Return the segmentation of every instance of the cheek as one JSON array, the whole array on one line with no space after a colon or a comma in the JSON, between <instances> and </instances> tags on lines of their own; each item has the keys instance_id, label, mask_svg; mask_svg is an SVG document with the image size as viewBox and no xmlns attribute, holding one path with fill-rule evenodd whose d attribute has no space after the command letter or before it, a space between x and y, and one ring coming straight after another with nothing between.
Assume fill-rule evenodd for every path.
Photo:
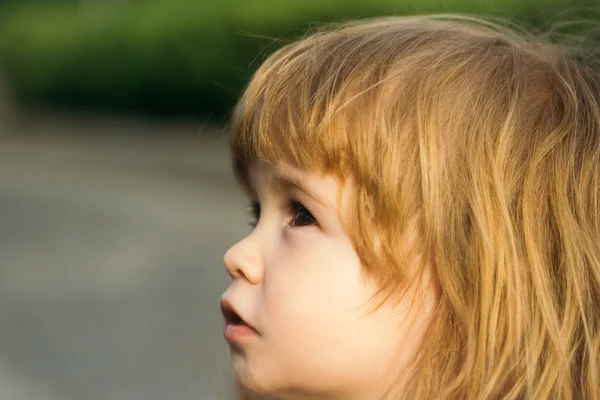
<instances>
[{"instance_id":1,"label":"cheek","mask_svg":"<svg viewBox=\"0 0 600 400\"><path fill-rule=\"evenodd\" d=\"M332 239L312 232L290 232L270 261L266 273L264 291L266 311L278 320L288 322L292 325L303 324L307 329L313 325L320 326L324 323L330 325L333 320L342 323L345 318L355 317L355 309L367 298L362 287L360 262L350 243Z\"/></svg>"}]
</instances>

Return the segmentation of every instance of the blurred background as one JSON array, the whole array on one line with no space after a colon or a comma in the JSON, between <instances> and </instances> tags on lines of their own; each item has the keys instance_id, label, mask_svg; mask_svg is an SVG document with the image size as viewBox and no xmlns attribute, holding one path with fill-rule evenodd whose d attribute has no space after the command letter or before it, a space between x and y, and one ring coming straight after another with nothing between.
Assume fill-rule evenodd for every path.
<instances>
[{"instance_id":1,"label":"blurred background","mask_svg":"<svg viewBox=\"0 0 600 400\"><path fill-rule=\"evenodd\" d=\"M600 0L298 0L69 0L0 0L0 400L153 400L226 399L230 397L229 354L223 338L218 299L229 283L221 259L228 247L249 232L244 200L230 173L224 128L236 99L257 66L284 41L304 35L325 22L384 15L460 12L501 16L534 28L543 28L558 17L591 18Z\"/></svg>"}]
</instances>

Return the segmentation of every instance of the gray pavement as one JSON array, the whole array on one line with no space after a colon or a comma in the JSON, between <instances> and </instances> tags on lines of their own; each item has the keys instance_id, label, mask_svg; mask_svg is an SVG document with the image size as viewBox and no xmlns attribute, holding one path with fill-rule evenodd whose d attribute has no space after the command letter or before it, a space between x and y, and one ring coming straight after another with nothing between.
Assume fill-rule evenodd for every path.
<instances>
[{"instance_id":1,"label":"gray pavement","mask_svg":"<svg viewBox=\"0 0 600 400\"><path fill-rule=\"evenodd\" d=\"M29 118L0 139L0 400L153 400L226 399L230 397L228 346L223 341L218 299L228 282L221 258L228 247L247 232L245 202L230 173L224 138L214 128L192 123L179 124L45 116Z\"/></svg>"}]
</instances>

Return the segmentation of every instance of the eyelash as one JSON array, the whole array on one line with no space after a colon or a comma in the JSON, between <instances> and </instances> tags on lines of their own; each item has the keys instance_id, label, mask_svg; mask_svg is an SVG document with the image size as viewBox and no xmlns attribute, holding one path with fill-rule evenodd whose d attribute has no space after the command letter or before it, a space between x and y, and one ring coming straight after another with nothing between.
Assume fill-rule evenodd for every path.
<instances>
[{"instance_id":1,"label":"eyelash","mask_svg":"<svg viewBox=\"0 0 600 400\"><path fill-rule=\"evenodd\" d=\"M310 221L308 226L317 225L317 221L307 209L299 202L295 200L288 200L283 202L283 206L285 210L288 215L292 215L292 222L290 225L294 227L302 227L307 225L294 226L293 222L300 213L304 214L304 218ZM252 219L248 224L254 229L258 223L260 216L260 204L255 201L251 201L248 206L248 209L250 216Z\"/></svg>"}]
</instances>

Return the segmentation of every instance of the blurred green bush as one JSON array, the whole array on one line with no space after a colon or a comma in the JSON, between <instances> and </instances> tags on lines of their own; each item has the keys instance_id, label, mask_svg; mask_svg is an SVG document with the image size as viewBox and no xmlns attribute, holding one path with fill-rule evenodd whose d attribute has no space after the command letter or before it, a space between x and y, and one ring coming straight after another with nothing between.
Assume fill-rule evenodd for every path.
<instances>
[{"instance_id":1,"label":"blurred green bush","mask_svg":"<svg viewBox=\"0 0 600 400\"><path fill-rule=\"evenodd\" d=\"M270 38L282 39L300 36L323 22L393 14L398 15L447 12L463 12L501 16L532 26L539 26L558 14L568 10L574 5L573 0L445 0L304 0L295 2L278 0L199 0L193 1L159 0L117 1L96 0L61 2L25 2L21 1L4 4L0 10L0 65L13 91L22 103L97 109L151 115L190 115L220 119L226 118L242 88L261 61L283 41ZM575 5L579 7L593 6L597 1L578 0Z\"/></svg>"}]
</instances>

